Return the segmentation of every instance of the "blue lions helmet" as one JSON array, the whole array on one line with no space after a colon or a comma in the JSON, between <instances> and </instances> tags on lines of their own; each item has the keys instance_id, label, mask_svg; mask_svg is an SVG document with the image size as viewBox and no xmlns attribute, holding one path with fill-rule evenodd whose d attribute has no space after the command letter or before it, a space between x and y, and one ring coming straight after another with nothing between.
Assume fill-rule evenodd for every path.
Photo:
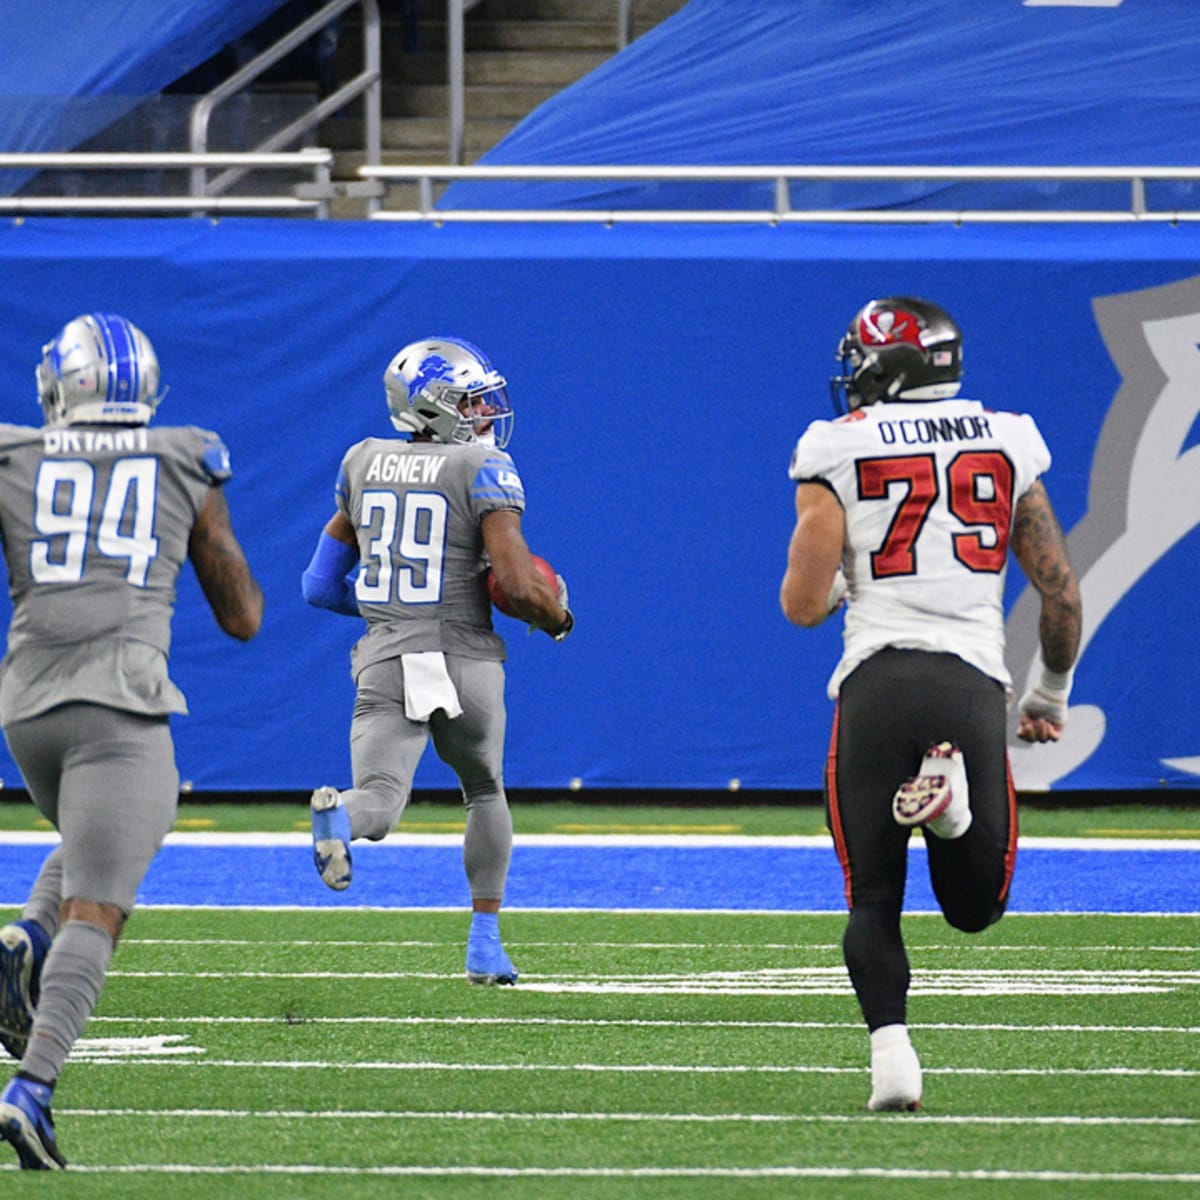
<instances>
[{"instance_id":1,"label":"blue lions helmet","mask_svg":"<svg viewBox=\"0 0 1200 1200\"><path fill-rule=\"evenodd\" d=\"M513 416L506 389L506 381L479 348L461 338L426 338L403 347L390 362L384 376L388 406L393 425L400 431L423 435L446 444L486 443L504 448L510 440Z\"/></svg>"},{"instance_id":2,"label":"blue lions helmet","mask_svg":"<svg viewBox=\"0 0 1200 1200\"><path fill-rule=\"evenodd\" d=\"M36 374L39 401L48 424L55 426L86 423L146 424L150 421L162 397L159 364L154 348L144 333L124 317L115 314L89 313L72 319L43 350Z\"/></svg>"}]
</instances>

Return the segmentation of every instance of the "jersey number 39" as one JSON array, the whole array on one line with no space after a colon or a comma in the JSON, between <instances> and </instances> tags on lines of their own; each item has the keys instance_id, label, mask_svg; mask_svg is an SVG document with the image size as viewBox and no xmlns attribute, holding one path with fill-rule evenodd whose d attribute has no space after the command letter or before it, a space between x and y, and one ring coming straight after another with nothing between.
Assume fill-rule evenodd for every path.
<instances>
[{"instance_id":1,"label":"jersey number 39","mask_svg":"<svg viewBox=\"0 0 1200 1200\"><path fill-rule=\"evenodd\" d=\"M386 490L363 492L361 526L370 531L368 547L356 585L356 596L360 603L384 604L395 598L403 603L416 604L436 603L441 600L449 503L443 494L431 492L406 492L402 495Z\"/></svg>"}]
</instances>

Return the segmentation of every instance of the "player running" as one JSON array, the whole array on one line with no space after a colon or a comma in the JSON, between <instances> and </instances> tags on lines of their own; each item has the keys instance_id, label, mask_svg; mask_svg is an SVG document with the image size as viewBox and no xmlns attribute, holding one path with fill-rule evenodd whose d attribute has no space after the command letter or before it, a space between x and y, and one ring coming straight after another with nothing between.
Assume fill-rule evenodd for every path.
<instances>
[{"instance_id":1,"label":"player running","mask_svg":"<svg viewBox=\"0 0 1200 1200\"><path fill-rule=\"evenodd\" d=\"M844 398L850 411L835 421L814 420L794 448L789 475L797 483L795 523L779 599L786 617L801 626L817 626L846 599L843 653L827 688L836 705L825 780L828 820L843 869L850 914L843 941L846 965L871 1037L872 1110L915 1109L922 1095L922 1072L905 1023L910 971L900 926L911 830L923 827L933 888L946 919L959 930L977 933L1001 918L1007 903L1017 844L1017 812L1007 756L1006 707L1010 676L1004 661L1004 580L1010 551L1041 597L1041 675L1019 703L1019 736L1030 741L1057 740L1063 729L1081 629L1080 595L1063 537L1041 479L1051 458L1032 416L990 411L977 401L956 398L962 377L962 333L942 308L917 298L893 297L870 302L855 316L838 348L844 371L832 381L839 411Z\"/></svg>"},{"instance_id":2,"label":"player running","mask_svg":"<svg viewBox=\"0 0 1200 1200\"><path fill-rule=\"evenodd\" d=\"M255 636L261 623L264 599L234 535L222 486L231 477L228 450L215 433L192 427L149 427L161 399L159 360L146 334L122 316L93 312L70 321L44 349L36 380L46 423L41 429L0 424L0 525L13 611L0 681L0 725L34 803L62 837L45 861L19 920L0 929L0 1040L21 1066L0 1097L0 1135L14 1146L24 1169L56 1169L67 1164L57 1145L50 1107L55 1083L101 992L109 962L145 872L174 822L180 788L169 718L187 712L185 698L167 674L177 577L189 559L222 631L243 642Z\"/></svg>"},{"instance_id":3,"label":"player running","mask_svg":"<svg viewBox=\"0 0 1200 1200\"><path fill-rule=\"evenodd\" d=\"M563 579L553 588L534 565L520 526L526 500L521 477L506 451L513 418L505 380L479 348L455 337L414 341L393 358L384 375L390 420L404 438L369 438L349 448L343 459L335 491L336 511L325 526L301 584L308 603L366 619L366 632L353 648L350 664L357 692L350 733L353 788L318 787L310 800L315 865L326 885L339 891L351 884L353 839L380 840L396 827L409 800L415 771L429 741L458 777L468 815L462 855L474 910L466 950L466 977L475 984L515 984L519 974L501 944L498 919L512 851L512 822L503 783L505 646L493 629L485 578L488 565L517 615L561 642L575 625Z\"/></svg>"}]
</instances>

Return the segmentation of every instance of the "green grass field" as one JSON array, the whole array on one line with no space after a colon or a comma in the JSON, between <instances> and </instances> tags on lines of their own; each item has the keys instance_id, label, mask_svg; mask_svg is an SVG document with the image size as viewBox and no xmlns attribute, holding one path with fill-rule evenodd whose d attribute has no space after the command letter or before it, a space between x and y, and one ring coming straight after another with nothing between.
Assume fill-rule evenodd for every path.
<instances>
[{"instance_id":1,"label":"green grass field","mask_svg":"<svg viewBox=\"0 0 1200 1200\"><path fill-rule=\"evenodd\" d=\"M54 1114L70 1170L53 1176L20 1174L7 1147L0 1147L2 1194L124 1199L132 1195L305 1200L519 1196L523 1200L732 1200L803 1196L900 1200L1196 1197L1200 1188L1200 917L1011 916L971 939L930 915L905 919L914 973L909 1019L925 1071L924 1108L917 1114L868 1114L868 1043L840 956L843 916L510 911L504 918L505 941L522 974L517 988L470 988L462 975L467 914L438 911L141 909L129 923L99 1005L57 1088ZM565 803L515 806L517 832L815 834L824 828L819 807L639 808ZM1200 809L1136 806L1023 811L1026 836L1198 838ZM178 829L290 831L308 826L302 805L184 806ZM417 804L395 835L462 828L455 806ZM37 828L29 806L2 804L0 828Z\"/></svg>"},{"instance_id":2,"label":"green grass field","mask_svg":"<svg viewBox=\"0 0 1200 1200\"><path fill-rule=\"evenodd\" d=\"M39 1195L103 1198L134 1195L284 1197L481 1197L501 1192L530 1198L878 1196L907 1197L1191 1197L1200 1193L1200 1057L1197 1053L1200 917L1011 917L971 940L929 915L906 921L915 974L909 1017L926 1072L924 1109L916 1114L867 1114L867 1041L840 962L841 917L510 912L505 939L523 974L517 988L472 989L461 976L466 915L442 912L140 910L118 950L102 1001L56 1091L55 1119L71 1171L38 1178ZM5 1162L6 1196L31 1192L25 1176Z\"/></svg>"},{"instance_id":3,"label":"green grass field","mask_svg":"<svg viewBox=\"0 0 1200 1200\"><path fill-rule=\"evenodd\" d=\"M511 802L516 834L602 834L613 833L694 834L760 836L819 835L827 832L823 810L818 803L741 804L661 807L596 802L591 800L525 801L517 792ZM1172 804L1151 802L1089 806L1065 801L1057 805L1021 804L1020 819L1022 836L1200 838L1200 804L1193 799ZM309 830L308 795L296 794L295 803L184 803L180 806L176 828L181 832L289 832ZM464 811L458 803L426 800L410 804L396 833L460 833L465 827ZM0 794L0 830L47 830L51 827L28 801L11 799Z\"/></svg>"}]
</instances>

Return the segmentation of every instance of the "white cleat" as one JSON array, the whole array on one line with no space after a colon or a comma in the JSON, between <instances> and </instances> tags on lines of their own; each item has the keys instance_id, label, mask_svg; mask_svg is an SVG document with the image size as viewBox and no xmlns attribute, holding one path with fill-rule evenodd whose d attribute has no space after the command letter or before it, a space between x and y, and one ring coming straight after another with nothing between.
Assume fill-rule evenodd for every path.
<instances>
[{"instance_id":1,"label":"white cleat","mask_svg":"<svg viewBox=\"0 0 1200 1200\"><path fill-rule=\"evenodd\" d=\"M970 826L972 819L964 760L961 751L949 741L930 746L923 760L918 775L904 782L897 790L893 800L893 815L896 822L903 827L923 827L940 838L951 839L962 836Z\"/></svg>"},{"instance_id":2,"label":"white cleat","mask_svg":"<svg viewBox=\"0 0 1200 1200\"><path fill-rule=\"evenodd\" d=\"M922 1074L919 1060L909 1038L906 1026L898 1024L879 1028L871 1033L871 1057L872 1091L868 1104L869 1111L915 1111L919 1109L922 1090Z\"/></svg>"}]
</instances>

